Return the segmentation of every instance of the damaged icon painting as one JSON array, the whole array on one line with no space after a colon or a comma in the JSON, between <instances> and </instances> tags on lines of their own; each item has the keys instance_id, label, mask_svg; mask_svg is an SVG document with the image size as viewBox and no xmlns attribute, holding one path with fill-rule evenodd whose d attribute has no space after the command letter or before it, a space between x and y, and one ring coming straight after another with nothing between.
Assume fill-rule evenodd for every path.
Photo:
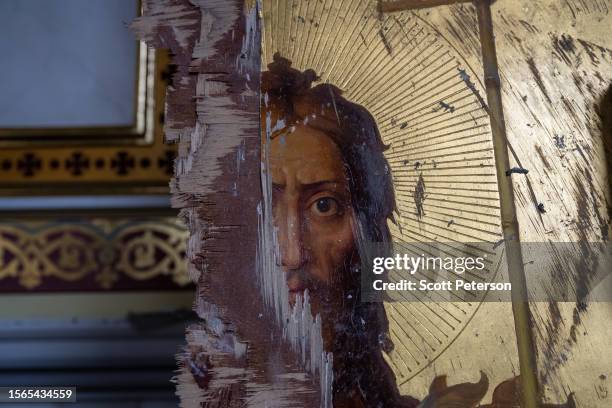
<instances>
[{"instance_id":1,"label":"damaged icon painting","mask_svg":"<svg viewBox=\"0 0 612 408\"><path fill-rule=\"evenodd\" d=\"M169 50L172 78L166 94L165 138L179 147L171 187L174 205L190 232L185 263L197 287L193 305L199 319L186 328L185 346L177 352L176 391L182 407L467 407L610 407L612 266L609 241L612 92L612 3L606 0L529 1L394 0L143 0L143 12L130 27L149 47Z\"/></svg>"}]
</instances>

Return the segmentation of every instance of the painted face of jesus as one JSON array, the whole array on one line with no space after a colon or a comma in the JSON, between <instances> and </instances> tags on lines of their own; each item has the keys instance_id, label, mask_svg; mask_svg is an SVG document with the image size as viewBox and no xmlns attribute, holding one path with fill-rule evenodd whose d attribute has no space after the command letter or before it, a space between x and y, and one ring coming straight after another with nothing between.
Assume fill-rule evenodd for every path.
<instances>
[{"instance_id":1,"label":"painted face of jesus","mask_svg":"<svg viewBox=\"0 0 612 408\"><path fill-rule=\"evenodd\" d=\"M273 208L274 222L277 229L280 249L280 261L286 276L290 297L290 303L294 304L298 294L302 295L307 289L311 299L313 315L321 314L324 326L328 326L333 314L340 309L347 284L349 271L356 255L354 232L354 213L351 205L349 188L341 154L338 148L325 133L306 126L299 125L271 139L270 149L270 166L273 189Z\"/></svg>"}]
</instances>

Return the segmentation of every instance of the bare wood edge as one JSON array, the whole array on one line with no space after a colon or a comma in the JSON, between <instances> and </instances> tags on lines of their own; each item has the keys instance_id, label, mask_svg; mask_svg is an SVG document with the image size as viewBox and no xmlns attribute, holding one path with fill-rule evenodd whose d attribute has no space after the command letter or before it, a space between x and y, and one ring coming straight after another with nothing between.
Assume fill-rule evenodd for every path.
<instances>
[{"instance_id":1,"label":"bare wood edge","mask_svg":"<svg viewBox=\"0 0 612 408\"><path fill-rule=\"evenodd\" d=\"M285 316L288 303L274 291L272 309L263 292L267 286L261 282L263 272L257 266L263 245L273 245L262 230L262 197L259 81L261 55L258 3L251 0L214 1L210 0L146 0L144 17L133 22L132 28L153 47L171 49L174 72L168 91L165 132L168 140L179 144L174 177L171 183L173 207L178 208L191 233L187 250L188 266L191 278L199 284L194 308L202 320L187 329L187 346L176 356L179 367L176 383L182 406L199 406L203 403L212 403L220 407L254 405L271 400L279 406L320 406L321 390L309 371L300 364L299 335L279 322L279 316ZM281 279L283 274L271 274ZM287 339L284 328L290 330Z\"/></svg>"}]
</instances>

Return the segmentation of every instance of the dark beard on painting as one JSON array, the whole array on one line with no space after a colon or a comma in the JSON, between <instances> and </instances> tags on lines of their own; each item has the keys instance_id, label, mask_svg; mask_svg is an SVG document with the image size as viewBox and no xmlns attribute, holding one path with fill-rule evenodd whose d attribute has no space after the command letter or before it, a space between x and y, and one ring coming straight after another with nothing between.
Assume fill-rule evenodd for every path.
<instances>
[{"instance_id":1,"label":"dark beard on painting","mask_svg":"<svg viewBox=\"0 0 612 408\"><path fill-rule=\"evenodd\" d=\"M401 398L395 384L395 376L383 357L382 351L390 351L393 347L387 332L388 323L383 304L379 302L362 302L361 297L360 277L361 275L360 260L356 250L345 261L340 271L336 274L338 278L337 287L342 288L342 293L334 298L340 300L340 304L335 304L333 308L326 308L327 312L323 317L325 333L327 325L334 336L330 347L334 357L334 407L354 406L358 403L366 407L373 406L396 407L415 407L419 401L409 397Z\"/></svg>"}]
</instances>

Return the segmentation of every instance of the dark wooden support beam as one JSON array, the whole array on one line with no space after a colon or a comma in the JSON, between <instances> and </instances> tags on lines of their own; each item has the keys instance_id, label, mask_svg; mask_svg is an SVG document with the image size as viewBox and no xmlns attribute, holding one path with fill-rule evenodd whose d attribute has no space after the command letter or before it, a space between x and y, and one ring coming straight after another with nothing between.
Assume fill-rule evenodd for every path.
<instances>
[{"instance_id":1,"label":"dark wooden support beam","mask_svg":"<svg viewBox=\"0 0 612 408\"><path fill-rule=\"evenodd\" d=\"M395 1L379 1L379 7L380 11L384 13L395 12L417 9L428 8L445 5L448 5L460 3L472 2L472 0L397 0Z\"/></svg>"}]
</instances>

